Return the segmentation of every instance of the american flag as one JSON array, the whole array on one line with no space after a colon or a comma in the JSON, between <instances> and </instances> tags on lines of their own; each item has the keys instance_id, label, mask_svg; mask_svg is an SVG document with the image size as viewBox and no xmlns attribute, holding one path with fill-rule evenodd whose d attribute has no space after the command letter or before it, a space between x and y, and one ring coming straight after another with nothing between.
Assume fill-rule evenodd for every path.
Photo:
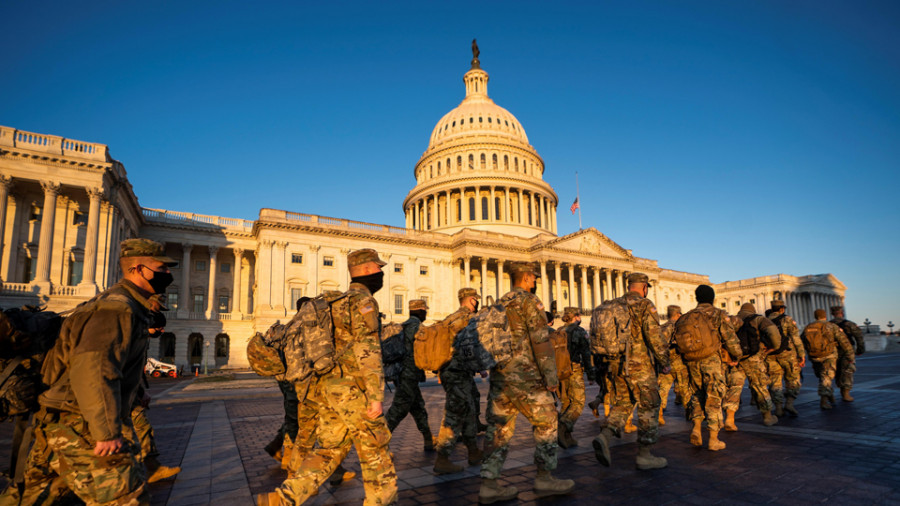
<instances>
[{"instance_id":1,"label":"american flag","mask_svg":"<svg viewBox=\"0 0 900 506\"><path fill-rule=\"evenodd\" d=\"M575 211L580 207L579 203L579 199L577 196L575 200L573 203L570 208L570 211L573 213L571 214L575 214Z\"/></svg>"}]
</instances>

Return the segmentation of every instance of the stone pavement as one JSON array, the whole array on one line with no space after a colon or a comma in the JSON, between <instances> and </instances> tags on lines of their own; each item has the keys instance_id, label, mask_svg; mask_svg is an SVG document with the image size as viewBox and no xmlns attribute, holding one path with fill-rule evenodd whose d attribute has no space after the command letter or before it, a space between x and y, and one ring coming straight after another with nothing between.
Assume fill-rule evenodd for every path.
<instances>
[{"instance_id":1,"label":"stone pavement","mask_svg":"<svg viewBox=\"0 0 900 506\"><path fill-rule=\"evenodd\" d=\"M614 442L612 468L599 466L589 443L602 424L587 409L574 430L580 446L560 452L557 476L574 479L578 485L573 493L564 497L537 499L533 492L533 445L528 423L520 416L502 481L520 487L519 504L633 503L640 504L802 504L828 502L832 504L900 504L900 354L866 354L859 358L854 403L842 403L828 413L819 409L815 378L809 366L804 370L805 384L797 404L801 416L783 419L774 427L765 427L757 410L749 405L749 392L744 390L744 404L738 414L739 433L721 433L728 447L719 453L693 447L688 440L690 425L681 417L682 409L670 399L666 420L654 452L669 459L668 468L649 472L636 471L633 463L637 450L634 433ZM282 408L279 392L270 381L193 384L189 381L153 380L154 401L150 413L164 464L184 467L176 480L152 484L153 504L187 506L197 504L250 505L254 494L271 490L285 478L285 472L262 450L281 424ZM431 471L435 455L422 452L422 438L409 417L396 429L391 443L400 482L400 504L475 504L480 483L475 466L457 475L435 477ZM325 485L310 504L360 504L363 493L358 473L355 479L336 488ZM431 382L423 388L433 432L437 432L443 401L443 389ZM0 424L0 463L9 458L10 424ZM357 455L352 451L344 465L359 473ZM465 462L465 450L461 445L453 455L453 461ZM488 387L481 383L483 413ZM591 386L587 398L592 398L597 386ZM244 385L252 388L225 388Z\"/></svg>"}]
</instances>

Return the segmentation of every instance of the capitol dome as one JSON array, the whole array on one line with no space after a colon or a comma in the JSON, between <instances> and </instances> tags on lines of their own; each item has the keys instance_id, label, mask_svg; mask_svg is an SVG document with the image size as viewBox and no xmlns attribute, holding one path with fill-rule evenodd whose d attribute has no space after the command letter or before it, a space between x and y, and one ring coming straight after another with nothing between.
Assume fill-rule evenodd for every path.
<instances>
[{"instance_id":1,"label":"capitol dome","mask_svg":"<svg viewBox=\"0 0 900 506\"><path fill-rule=\"evenodd\" d=\"M403 202L407 228L453 233L466 228L488 230L527 237L539 234L556 234L556 210L558 199L554 191L542 178L544 170L543 160L530 144L522 124L508 111L490 99L487 92L488 74L480 68L477 46L472 46L475 53L471 68L463 77L466 93L462 102L438 121L432 132L428 147L413 170L417 183Z\"/></svg>"}]
</instances>

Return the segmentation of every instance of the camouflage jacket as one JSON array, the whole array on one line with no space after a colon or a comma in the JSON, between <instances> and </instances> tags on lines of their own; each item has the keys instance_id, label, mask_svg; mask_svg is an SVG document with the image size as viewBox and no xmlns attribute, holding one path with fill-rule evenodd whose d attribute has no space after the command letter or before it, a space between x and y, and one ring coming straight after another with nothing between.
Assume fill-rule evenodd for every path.
<instances>
[{"instance_id":1,"label":"camouflage jacket","mask_svg":"<svg viewBox=\"0 0 900 506\"><path fill-rule=\"evenodd\" d=\"M415 365L414 349L415 337L422 323L420 319L414 316L409 316L411 317L402 324L403 328L404 342L406 350L406 354L402 362L402 371L407 376L415 376L417 381L424 382L426 378L424 372Z\"/></svg>"},{"instance_id":2,"label":"camouflage jacket","mask_svg":"<svg viewBox=\"0 0 900 506\"><path fill-rule=\"evenodd\" d=\"M677 355L678 351L675 342L675 321L669 320L660 326L660 334L661 338L668 348L670 363L673 359L673 355Z\"/></svg>"},{"instance_id":3,"label":"camouflage jacket","mask_svg":"<svg viewBox=\"0 0 900 506\"><path fill-rule=\"evenodd\" d=\"M825 323L822 333L826 339L831 340L836 345L837 351L850 357L851 361L855 359L855 352L854 348L844 332L840 327L833 323L822 320L816 320L809 325L811 325L817 321ZM801 335L804 340L805 336ZM805 333L806 329L802 332Z\"/></svg>"},{"instance_id":4,"label":"camouflage jacket","mask_svg":"<svg viewBox=\"0 0 900 506\"><path fill-rule=\"evenodd\" d=\"M829 321L841 328L845 333L850 342L856 349L860 349L860 343L864 341L863 333L856 323L848 320L835 318Z\"/></svg>"},{"instance_id":5,"label":"camouflage jacket","mask_svg":"<svg viewBox=\"0 0 900 506\"><path fill-rule=\"evenodd\" d=\"M572 322L563 327L568 337L567 346L571 362L580 364L586 370L590 369L591 365L591 357L589 337L587 331L581 326L579 322Z\"/></svg>"},{"instance_id":6,"label":"camouflage jacket","mask_svg":"<svg viewBox=\"0 0 900 506\"><path fill-rule=\"evenodd\" d=\"M730 359L735 360L743 355L739 340L726 312L716 308L711 303L700 303L693 311L700 311L711 319L713 324L713 328L717 329L723 349L730 355Z\"/></svg>"},{"instance_id":7,"label":"camouflage jacket","mask_svg":"<svg viewBox=\"0 0 900 506\"><path fill-rule=\"evenodd\" d=\"M336 367L324 375L324 379L336 376L351 376L360 388L364 390L369 401L383 402L384 392L384 378L381 354L379 330L380 326L379 308L377 302L371 293L363 284L351 283L345 297L338 300L332 305L332 314L335 326L334 331L336 354Z\"/></svg>"},{"instance_id":8,"label":"camouflage jacket","mask_svg":"<svg viewBox=\"0 0 900 506\"><path fill-rule=\"evenodd\" d=\"M739 311L737 316L741 321L741 325L750 315L755 317L749 320L749 324L756 329L760 337L760 351L763 351L762 347L771 344L771 349L776 350L780 347L782 337L778 328L770 319L764 316L744 311ZM768 343L766 343L765 337L768 337Z\"/></svg>"},{"instance_id":9,"label":"camouflage jacket","mask_svg":"<svg viewBox=\"0 0 900 506\"><path fill-rule=\"evenodd\" d=\"M654 304L648 299L641 296L634 292L629 291L622 297L631 309L633 314L639 318L639 322L632 321L632 324L639 324L641 331L639 339L630 341L627 361L632 362L640 361L644 363L655 364L660 370L669 367L668 344L660 334L659 316Z\"/></svg>"},{"instance_id":10,"label":"camouflage jacket","mask_svg":"<svg viewBox=\"0 0 900 506\"><path fill-rule=\"evenodd\" d=\"M544 306L536 295L515 286L513 290L504 295L498 302L506 306L515 301L518 306L515 310L519 317L518 322L510 321L510 332L512 336L512 359L503 366L500 372L509 378L511 382L527 383L532 382L542 383L549 388L557 387L559 383L556 368L554 350L549 338L548 326Z\"/></svg>"},{"instance_id":11,"label":"camouflage jacket","mask_svg":"<svg viewBox=\"0 0 900 506\"><path fill-rule=\"evenodd\" d=\"M130 281L122 280L90 301L79 306L65 320L54 348L46 356L42 369L43 381L50 388L39 396L41 406L55 410L80 413L87 423L92 437L98 441L108 441L122 436L123 421L130 420L130 414L142 380L146 357L151 302L146 294Z\"/></svg>"},{"instance_id":12,"label":"camouflage jacket","mask_svg":"<svg viewBox=\"0 0 900 506\"><path fill-rule=\"evenodd\" d=\"M789 341L788 350L792 350L797 356L798 361L802 362L805 356L805 349L801 340L798 326L795 320L785 313L781 318L781 325L780 329L782 334L782 339L786 339ZM775 317L773 322L780 317Z\"/></svg>"}]
</instances>

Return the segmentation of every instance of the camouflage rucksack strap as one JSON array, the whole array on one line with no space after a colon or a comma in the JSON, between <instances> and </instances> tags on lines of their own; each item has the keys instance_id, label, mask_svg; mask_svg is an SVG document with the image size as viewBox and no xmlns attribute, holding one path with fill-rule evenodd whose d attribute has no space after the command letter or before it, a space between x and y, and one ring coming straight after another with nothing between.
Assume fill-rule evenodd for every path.
<instances>
[{"instance_id":1,"label":"camouflage rucksack strap","mask_svg":"<svg viewBox=\"0 0 900 506\"><path fill-rule=\"evenodd\" d=\"M4 394L9 387L3 387L7 381L12 375L16 368L21 364L25 357L19 356L13 359L6 367L0 375L0 397Z\"/></svg>"}]
</instances>

